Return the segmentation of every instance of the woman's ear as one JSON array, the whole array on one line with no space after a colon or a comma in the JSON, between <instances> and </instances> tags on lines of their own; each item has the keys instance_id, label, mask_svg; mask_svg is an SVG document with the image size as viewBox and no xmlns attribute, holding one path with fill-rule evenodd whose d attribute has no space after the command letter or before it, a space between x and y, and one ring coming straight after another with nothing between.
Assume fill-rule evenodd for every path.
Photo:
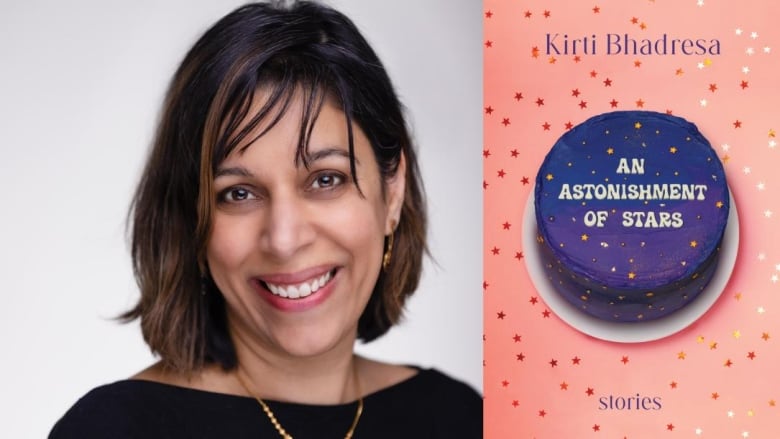
<instances>
[{"instance_id":1,"label":"woman's ear","mask_svg":"<svg viewBox=\"0 0 780 439\"><path fill-rule=\"evenodd\" d=\"M404 200L406 179L406 164L405 155L402 151L398 165L397 170L394 176L387 180L387 190L386 194L387 212L385 230L385 234L388 235L392 233L398 225Z\"/></svg>"}]
</instances>

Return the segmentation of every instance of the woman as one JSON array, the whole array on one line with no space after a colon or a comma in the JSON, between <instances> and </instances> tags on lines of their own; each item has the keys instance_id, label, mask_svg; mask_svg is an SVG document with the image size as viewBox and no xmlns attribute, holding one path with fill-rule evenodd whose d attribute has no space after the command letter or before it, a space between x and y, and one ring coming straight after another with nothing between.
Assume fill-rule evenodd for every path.
<instances>
[{"instance_id":1,"label":"woman","mask_svg":"<svg viewBox=\"0 0 780 439\"><path fill-rule=\"evenodd\" d=\"M53 428L50 438L85 437L481 437L481 398L471 389L435 371L382 363L354 355L354 340L373 341L399 320L404 303L417 287L425 244L425 207L414 150L397 97L380 61L352 23L340 13L320 5L301 1L292 5L252 4L237 9L210 28L188 53L170 85L155 142L133 202L132 256L142 298L124 317L140 320L145 340L162 361L126 380L95 389L79 401Z\"/></svg>"}]
</instances>

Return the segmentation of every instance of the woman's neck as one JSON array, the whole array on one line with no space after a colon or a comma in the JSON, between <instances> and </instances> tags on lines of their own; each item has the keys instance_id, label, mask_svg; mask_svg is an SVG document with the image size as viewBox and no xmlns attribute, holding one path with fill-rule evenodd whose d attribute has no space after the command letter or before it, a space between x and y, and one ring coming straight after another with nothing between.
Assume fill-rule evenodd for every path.
<instances>
[{"instance_id":1,"label":"woman's neck","mask_svg":"<svg viewBox=\"0 0 780 439\"><path fill-rule=\"evenodd\" d=\"M358 392L359 384L355 381L360 379L359 360L353 353L355 336L341 340L329 349L314 355L300 356L293 355L275 348L262 340L248 334L234 327L233 337L238 363L237 369L226 373L232 374L240 386L241 384L235 374L239 374L244 383L251 396L271 400L312 404L336 404L354 401L359 397Z\"/></svg>"}]
</instances>

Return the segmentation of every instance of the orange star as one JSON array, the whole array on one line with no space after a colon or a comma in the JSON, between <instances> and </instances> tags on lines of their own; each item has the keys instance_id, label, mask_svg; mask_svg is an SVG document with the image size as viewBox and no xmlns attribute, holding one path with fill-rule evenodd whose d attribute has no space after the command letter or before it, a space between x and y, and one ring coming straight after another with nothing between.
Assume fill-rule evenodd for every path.
<instances>
[{"instance_id":1,"label":"orange star","mask_svg":"<svg viewBox=\"0 0 780 439\"><path fill-rule=\"evenodd\" d=\"M628 274L628 278L630 279L634 279L636 276L637 275L633 272L629 272Z\"/></svg>"},{"instance_id":2,"label":"orange star","mask_svg":"<svg viewBox=\"0 0 780 439\"><path fill-rule=\"evenodd\" d=\"M680 351L677 355L677 358L680 359L684 360L686 357L686 355L684 351Z\"/></svg>"},{"instance_id":3,"label":"orange star","mask_svg":"<svg viewBox=\"0 0 780 439\"><path fill-rule=\"evenodd\" d=\"M691 241L689 245L693 248L697 247L698 244L697 241L693 240L694 241Z\"/></svg>"},{"instance_id":4,"label":"orange star","mask_svg":"<svg viewBox=\"0 0 780 439\"><path fill-rule=\"evenodd\" d=\"M587 234L583 234L582 236L581 234L581 240L583 241L587 241L589 237L588 236Z\"/></svg>"}]
</instances>

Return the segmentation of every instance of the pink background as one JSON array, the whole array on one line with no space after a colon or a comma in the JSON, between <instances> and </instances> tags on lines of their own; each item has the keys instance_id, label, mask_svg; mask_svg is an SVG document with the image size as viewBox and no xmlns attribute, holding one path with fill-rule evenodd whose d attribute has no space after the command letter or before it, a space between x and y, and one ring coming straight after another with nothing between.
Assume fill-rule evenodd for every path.
<instances>
[{"instance_id":1,"label":"pink background","mask_svg":"<svg viewBox=\"0 0 780 439\"><path fill-rule=\"evenodd\" d=\"M780 146L774 130L780 130L780 69L777 18L780 8L774 1L730 2L710 0L551 1L484 0L484 28L484 333L485 438L775 438L780 436L780 351L780 236L776 232L780 211ZM632 344L601 341L574 330L552 313L531 284L523 251L534 243L522 242L522 223L527 197L531 196L536 172L548 150L566 129L602 112L640 109L674 113L696 124L722 159L740 218L740 238L737 263L728 285L714 306L699 320L678 333L656 341ZM631 34L635 39L661 37L721 40L720 55L605 55L605 33ZM573 38L597 34L600 54L546 55L545 34L562 33ZM661 398L661 410L599 410L599 397L632 397Z\"/></svg>"}]
</instances>

